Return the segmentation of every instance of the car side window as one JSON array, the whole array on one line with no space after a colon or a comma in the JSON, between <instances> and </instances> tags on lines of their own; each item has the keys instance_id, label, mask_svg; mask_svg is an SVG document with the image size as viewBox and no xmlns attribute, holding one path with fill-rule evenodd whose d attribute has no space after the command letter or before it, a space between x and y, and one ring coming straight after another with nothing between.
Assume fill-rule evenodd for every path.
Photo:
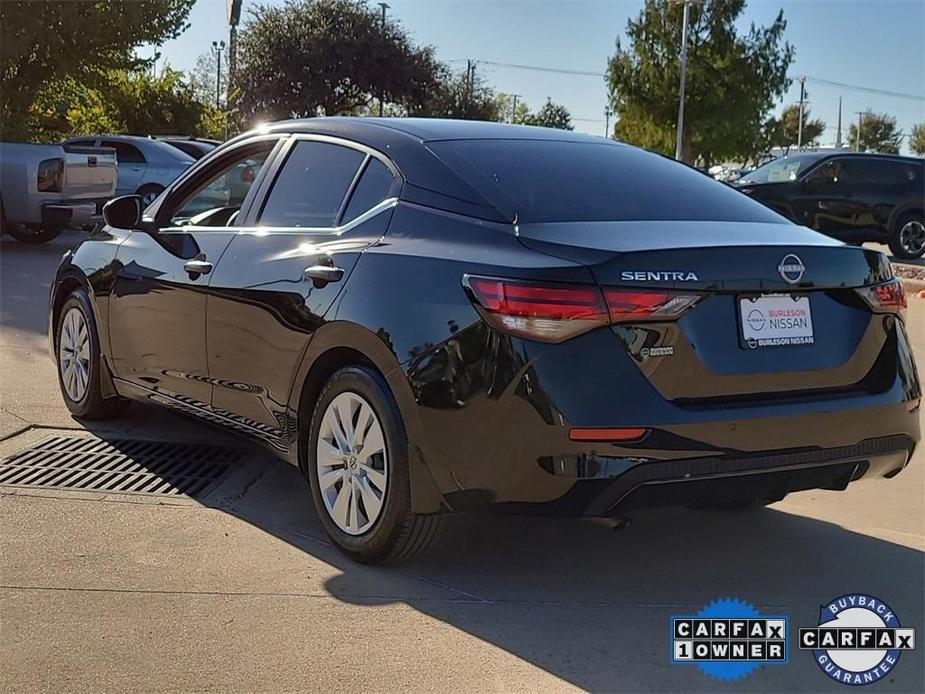
<instances>
[{"instance_id":1,"label":"car side window","mask_svg":"<svg viewBox=\"0 0 925 694\"><path fill-rule=\"evenodd\" d=\"M121 164L126 163L145 163L146 159L138 148L130 144L122 142L117 142L102 140L100 146L107 147L111 147L115 149L116 153L117 162Z\"/></svg>"},{"instance_id":2,"label":"car side window","mask_svg":"<svg viewBox=\"0 0 925 694\"><path fill-rule=\"evenodd\" d=\"M95 146L95 140L89 139L91 140L76 140L70 141L66 144L77 146Z\"/></svg>"},{"instance_id":3,"label":"car side window","mask_svg":"<svg viewBox=\"0 0 925 694\"><path fill-rule=\"evenodd\" d=\"M388 167L377 159L371 157L368 162L351 196L341 223L349 222L372 208L388 196L394 181L394 175Z\"/></svg>"},{"instance_id":4,"label":"car side window","mask_svg":"<svg viewBox=\"0 0 925 694\"><path fill-rule=\"evenodd\" d=\"M252 149L222 164L204 179L200 179L183 197L183 201L170 213L169 226L194 225L200 227L222 227L232 225L246 197L276 142L268 142L256 152Z\"/></svg>"},{"instance_id":5,"label":"car side window","mask_svg":"<svg viewBox=\"0 0 925 694\"><path fill-rule=\"evenodd\" d=\"M820 165L817 169L809 174L806 180L816 184L830 184L837 183L839 178L839 162L836 160L829 160Z\"/></svg>"},{"instance_id":6,"label":"car side window","mask_svg":"<svg viewBox=\"0 0 925 694\"><path fill-rule=\"evenodd\" d=\"M333 227L346 196L365 157L362 152L348 147L318 141L299 141L295 145L283 165L269 194L259 219L259 224L265 226L321 228Z\"/></svg>"}]
</instances>

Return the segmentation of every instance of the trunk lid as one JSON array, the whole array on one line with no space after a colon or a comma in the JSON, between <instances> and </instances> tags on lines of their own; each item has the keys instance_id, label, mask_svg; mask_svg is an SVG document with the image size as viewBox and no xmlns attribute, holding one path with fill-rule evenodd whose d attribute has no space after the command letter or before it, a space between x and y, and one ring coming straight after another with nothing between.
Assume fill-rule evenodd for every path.
<instances>
[{"instance_id":1,"label":"trunk lid","mask_svg":"<svg viewBox=\"0 0 925 694\"><path fill-rule=\"evenodd\" d=\"M520 243L532 249L585 264L602 287L658 288L703 294L701 300L676 321L620 324L611 328L639 367L662 396L679 404L697 405L832 396L832 391L877 390L890 380L877 363L895 364L888 354L894 318L873 313L854 288L888 281L893 274L884 254L844 244L796 225L722 222L643 222L538 223L518 226Z\"/></svg>"}]
</instances>

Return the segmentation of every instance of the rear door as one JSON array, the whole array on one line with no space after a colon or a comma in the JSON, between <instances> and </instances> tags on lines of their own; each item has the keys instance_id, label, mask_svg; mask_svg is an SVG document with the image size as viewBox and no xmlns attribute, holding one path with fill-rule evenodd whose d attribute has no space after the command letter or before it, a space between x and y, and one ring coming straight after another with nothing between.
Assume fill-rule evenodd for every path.
<instances>
[{"instance_id":1,"label":"rear door","mask_svg":"<svg viewBox=\"0 0 925 694\"><path fill-rule=\"evenodd\" d=\"M252 430L261 429L269 440L285 445L288 428L285 411L295 373L313 332L324 323L326 314L346 282L362 251L385 234L401 181L393 165L382 155L349 142L298 136L292 139L273 181L267 181L261 206L255 205L245 223L248 229L235 237L213 276L208 308L209 369L214 381L213 409L240 419Z\"/></svg>"},{"instance_id":2,"label":"rear door","mask_svg":"<svg viewBox=\"0 0 925 694\"><path fill-rule=\"evenodd\" d=\"M214 267L238 230L234 227L237 212L253 197L246 195L233 199L219 194L227 189L226 178L238 173L238 164L244 159L266 161L277 139L265 139L235 148L205 165L180 182L149 211L154 215L147 228L133 231L118 250L115 281L110 300L110 337L114 370L117 376L149 391L153 397L170 396L167 405L179 400L189 406L203 408L209 405L212 391L206 357L206 294Z\"/></svg>"},{"instance_id":3,"label":"rear door","mask_svg":"<svg viewBox=\"0 0 925 694\"><path fill-rule=\"evenodd\" d=\"M116 195L125 195L134 194L140 186L147 167L147 161L139 148L132 144L120 141L102 138L100 142L101 146L115 148L118 165L118 176L116 186Z\"/></svg>"}]
</instances>

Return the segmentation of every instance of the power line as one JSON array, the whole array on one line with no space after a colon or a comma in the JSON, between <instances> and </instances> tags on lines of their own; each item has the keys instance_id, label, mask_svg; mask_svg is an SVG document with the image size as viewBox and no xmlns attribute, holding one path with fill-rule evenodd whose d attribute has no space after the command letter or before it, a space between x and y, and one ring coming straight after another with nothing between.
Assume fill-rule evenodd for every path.
<instances>
[{"instance_id":1,"label":"power line","mask_svg":"<svg viewBox=\"0 0 925 694\"><path fill-rule=\"evenodd\" d=\"M915 94L874 88L828 80L821 78L806 76L807 81L845 89L891 97L920 101L925 101L925 94ZM577 70L501 62L497 61L477 60L478 63L494 67L506 68L558 74L585 76L603 78L607 74L600 72ZM448 62L465 62L464 60L456 59Z\"/></svg>"},{"instance_id":2,"label":"power line","mask_svg":"<svg viewBox=\"0 0 925 694\"><path fill-rule=\"evenodd\" d=\"M921 101L925 101L925 95L918 95L907 93L866 87L817 78L807 76L805 79L808 81L851 90L912 100Z\"/></svg>"}]
</instances>

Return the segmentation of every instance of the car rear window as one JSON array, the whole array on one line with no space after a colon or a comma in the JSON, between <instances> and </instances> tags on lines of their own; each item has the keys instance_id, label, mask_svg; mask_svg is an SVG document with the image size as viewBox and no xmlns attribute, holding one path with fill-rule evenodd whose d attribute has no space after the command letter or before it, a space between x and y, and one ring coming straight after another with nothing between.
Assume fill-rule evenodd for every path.
<instances>
[{"instance_id":1,"label":"car rear window","mask_svg":"<svg viewBox=\"0 0 925 694\"><path fill-rule=\"evenodd\" d=\"M349 188L366 155L356 150L338 145L312 141L303 141L296 144L283 166L266 201L260 220L261 225L289 227L333 227Z\"/></svg>"},{"instance_id":2,"label":"car rear window","mask_svg":"<svg viewBox=\"0 0 925 694\"><path fill-rule=\"evenodd\" d=\"M502 212L525 222L668 220L785 222L780 216L723 183L716 182L707 175L656 154L624 145L567 141L492 139L430 142L428 147L471 186Z\"/></svg>"}]
</instances>

